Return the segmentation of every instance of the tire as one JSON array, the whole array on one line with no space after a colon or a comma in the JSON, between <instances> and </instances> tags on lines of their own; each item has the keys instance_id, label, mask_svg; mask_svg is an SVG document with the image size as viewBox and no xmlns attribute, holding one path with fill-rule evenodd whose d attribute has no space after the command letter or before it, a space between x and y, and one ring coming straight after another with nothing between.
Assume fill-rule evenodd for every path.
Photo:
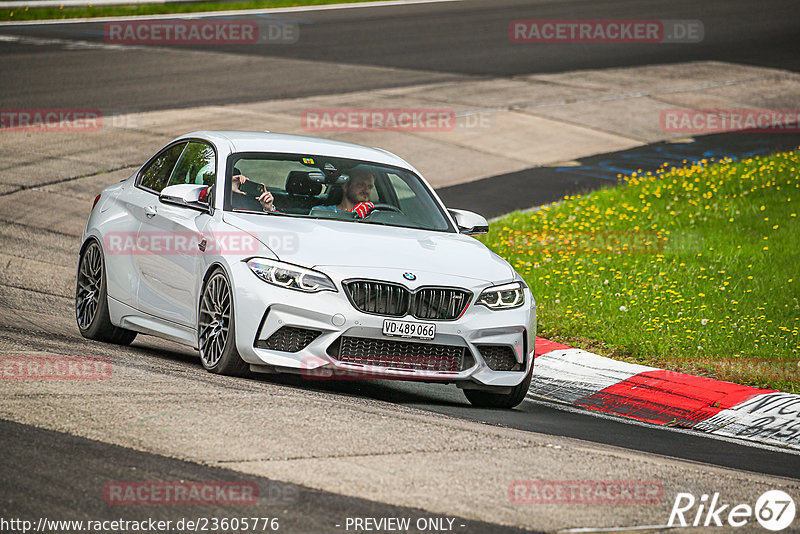
<instances>
[{"instance_id":1,"label":"tire","mask_svg":"<svg viewBox=\"0 0 800 534\"><path fill-rule=\"evenodd\" d=\"M137 333L114 325L110 322L104 261L102 249L97 241L92 240L84 249L80 257L76 282L76 292L75 303L76 321L82 336L89 339L122 345L129 345L136 337Z\"/></svg>"},{"instance_id":2,"label":"tire","mask_svg":"<svg viewBox=\"0 0 800 534\"><path fill-rule=\"evenodd\" d=\"M464 389L463 392L468 401L475 407L511 409L519 405L524 399L529 389L532 380L533 372L533 364L531 369L522 382L518 385L513 387L510 393L493 393L488 391Z\"/></svg>"},{"instance_id":3,"label":"tire","mask_svg":"<svg viewBox=\"0 0 800 534\"><path fill-rule=\"evenodd\" d=\"M249 365L241 359L236 348L235 337L235 324L231 285L226 275L222 269L217 268L203 285L198 311L198 343L202 366L211 373L232 376L247 376L249 372Z\"/></svg>"}]
</instances>

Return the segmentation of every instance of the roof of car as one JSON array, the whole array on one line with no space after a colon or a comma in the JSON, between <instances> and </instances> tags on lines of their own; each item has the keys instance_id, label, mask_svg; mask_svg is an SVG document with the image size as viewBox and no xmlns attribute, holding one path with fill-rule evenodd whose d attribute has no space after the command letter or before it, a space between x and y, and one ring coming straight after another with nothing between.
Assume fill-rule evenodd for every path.
<instances>
[{"instance_id":1,"label":"roof of car","mask_svg":"<svg viewBox=\"0 0 800 534\"><path fill-rule=\"evenodd\" d=\"M316 137L253 131L196 131L181 136L181 138L201 138L206 139L218 145L228 143L232 148L232 152L266 152L303 154L340 157L381 163L411 169L410 165L401 158L385 150L349 143Z\"/></svg>"}]
</instances>

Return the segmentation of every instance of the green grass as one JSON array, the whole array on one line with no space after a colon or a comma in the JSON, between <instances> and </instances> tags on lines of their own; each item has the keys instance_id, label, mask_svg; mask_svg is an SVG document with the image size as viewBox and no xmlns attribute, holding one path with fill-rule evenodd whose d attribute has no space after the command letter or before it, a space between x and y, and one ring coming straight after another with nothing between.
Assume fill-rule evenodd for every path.
<instances>
[{"instance_id":1,"label":"green grass","mask_svg":"<svg viewBox=\"0 0 800 534\"><path fill-rule=\"evenodd\" d=\"M288 7L345 3L357 3L375 1L374 0L256 0L254 1L224 2L204 2L132 5L83 7L37 8L33 7L17 8L12 9L6 8L0 10L0 20L6 21L45 20L118 16L153 15L158 14L178 14L211 11L220 11Z\"/></svg>"},{"instance_id":2,"label":"green grass","mask_svg":"<svg viewBox=\"0 0 800 534\"><path fill-rule=\"evenodd\" d=\"M540 335L619 359L750 385L800 393L800 218L800 149L796 151L740 161L703 161L690 166L626 177L622 186L573 197L527 212L515 212L495 223L483 241L515 266L528 282L538 303Z\"/></svg>"}]
</instances>

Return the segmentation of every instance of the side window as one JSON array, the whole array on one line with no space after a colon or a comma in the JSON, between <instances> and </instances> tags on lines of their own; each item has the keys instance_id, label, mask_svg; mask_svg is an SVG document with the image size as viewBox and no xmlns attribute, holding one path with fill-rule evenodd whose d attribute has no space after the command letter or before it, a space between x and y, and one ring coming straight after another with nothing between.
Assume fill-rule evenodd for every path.
<instances>
[{"instance_id":1,"label":"side window","mask_svg":"<svg viewBox=\"0 0 800 534\"><path fill-rule=\"evenodd\" d=\"M168 185L184 184L191 184L211 186L215 183L216 169L216 164L214 151L212 147L207 144L202 142L193 141L188 143L175 167L169 180Z\"/></svg>"},{"instance_id":2,"label":"side window","mask_svg":"<svg viewBox=\"0 0 800 534\"><path fill-rule=\"evenodd\" d=\"M408 185L406 182L401 179L398 175L389 173L388 175L397 195L401 208L409 208L409 201L415 200L416 196L412 189Z\"/></svg>"},{"instance_id":3,"label":"side window","mask_svg":"<svg viewBox=\"0 0 800 534\"><path fill-rule=\"evenodd\" d=\"M159 193L167 184L174 167L184 148L187 143L180 143L168 148L162 152L154 159L150 163L142 172L139 184L141 186Z\"/></svg>"},{"instance_id":4,"label":"side window","mask_svg":"<svg viewBox=\"0 0 800 534\"><path fill-rule=\"evenodd\" d=\"M404 214L419 224L426 226L431 226L436 227L436 223L432 218L421 201L422 197L416 193L403 177L392 173L387 173L390 182L395 191L400 207Z\"/></svg>"}]
</instances>

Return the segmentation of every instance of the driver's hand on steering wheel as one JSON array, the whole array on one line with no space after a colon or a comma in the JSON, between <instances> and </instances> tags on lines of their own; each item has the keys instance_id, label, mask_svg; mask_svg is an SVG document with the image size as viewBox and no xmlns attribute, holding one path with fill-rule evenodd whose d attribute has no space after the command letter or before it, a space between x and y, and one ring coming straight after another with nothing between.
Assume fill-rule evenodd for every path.
<instances>
[{"instance_id":1,"label":"driver's hand on steering wheel","mask_svg":"<svg viewBox=\"0 0 800 534\"><path fill-rule=\"evenodd\" d=\"M359 219L363 219L373 210L375 206L372 202L366 201L368 202L362 202L355 205L351 211L355 213Z\"/></svg>"}]
</instances>

